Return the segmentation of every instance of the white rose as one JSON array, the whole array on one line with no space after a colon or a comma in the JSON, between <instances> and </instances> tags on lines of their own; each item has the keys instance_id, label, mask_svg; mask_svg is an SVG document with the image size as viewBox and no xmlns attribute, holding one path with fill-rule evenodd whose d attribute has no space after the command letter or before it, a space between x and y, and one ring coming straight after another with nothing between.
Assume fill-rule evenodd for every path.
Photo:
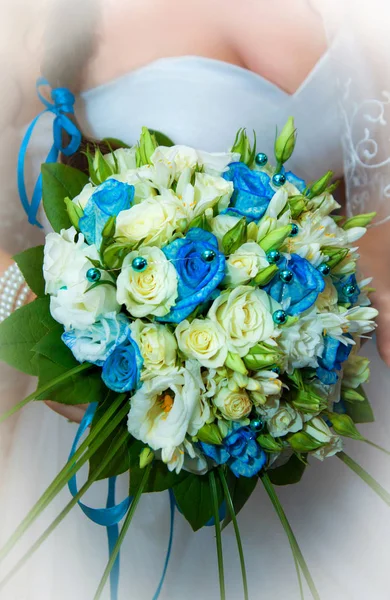
<instances>
[{"instance_id":1,"label":"white rose","mask_svg":"<svg viewBox=\"0 0 390 600\"><path fill-rule=\"evenodd\" d=\"M221 177L216 177L203 173L196 173L195 177L194 194L194 206L192 210L191 218L194 218L203 213L209 208L213 208L223 197L227 204L233 191L233 183L225 180Z\"/></svg>"},{"instance_id":2,"label":"white rose","mask_svg":"<svg viewBox=\"0 0 390 600\"><path fill-rule=\"evenodd\" d=\"M253 408L248 394L244 389L240 388L231 390L228 385L220 388L217 393L212 399L214 405L226 419L234 421L240 420L248 416Z\"/></svg>"},{"instance_id":3,"label":"white rose","mask_svg":"<svg viewBox=\"0 0 390 600\"><path fill-rule=\"evenodd\" d=\"M282 403L279 408L267 422L268 430L272 437L280 437L285 435L290 432L296 432L302 429L303 424L301 416L290 404Z\"/></svg>"},{"instance_id":4,"label":"white rose","mask_svg":"<svg viewBox=\"0 0 390 600\"><path fill-rule=\"evenodd\" d=\"M84 210L84 209L93 193L95 190L97 188L90 183L87 183L83 188L81 192L75 197L73 198L72 202Z\"/></svg>"},{"instance_id":5,"label":"white rose","mask_svg":"<svg viewBox=\"0 0 390 600\"><path fill-rule=\"evenodd\" d=\"M97 320L99 316L114 312L118 312L120 308L116 300L116 291L112 285L101 285L89 291L87 289L91 284L88 282L59 290L56 296L51 296L50 301L50 311L53 318L60 323L67 329L84 329L94 324Z\"/></svg>"},{"instance_id":6,"label":"white rose","mask_svg":"<svg viewBox=\"0 0 390 600\"><path fill-rule=\"evenodd\" d=\"M208 316L222 327L226 334L228 350L241 356L245 356L251 348L258 342L268 339L274 334L275 328L270 310L270 299L264 291L247 286L239 286L233 290L224 292L212 303Z\"/></svg>"},{"instance_id":7,"label":"white rose","mask_svg":"<svg viewBox=\"0 0 390 600\"><path fill-rule=\"evenodd\" d=\"M229 257L226 263L227 271L224 284L234 286L247 283L257 275L260 270L269 266L265 251L255 242L246 242L232 254Z\"/></svg>"},{"instance_id":8,"label":"white rose","mask_svg":"<svg viewBox=\"0 0 390 600\"><path fill-rule=\"evenodd\" d=\"M344 448L341 438L338 436L333 434L322 418L318 417L314 417L304 425L304 431L317 441L325 445L310 453L320 460L324 460L325 458L333 456Z\"/></svg>"},{"instance_id":9,"label":"white rose","mask_svg":"<svg viewBox=\"0 0 390 600\"><path fill-rule=\"evenodd\" d=\"M77 233L75 228L72 227L66 230L61 230L60 234L56 233L49 233L46 237L44 252L43 273L46 284L45 289L46 293L51 294L57 293L59 289L65 286L71 287L80 283L86 280L86 272L93 266L87 257L98 260L99 256L96 246L88 246L84 241L84 236L80 233L76 242L75 240Z\"/></svg>"},{"instance_id":10,"label":"white rose","mask_svg":"<svg viewBox=\"0 0 390 600\"><path fill-rule=\"evenodd\" d=\"M171 147L159 146L155 151L151 158L151 162L154 164L161 162L171 167L180 172L188 168L193 169L197 166L203 167L205 172L214 175L220 175L226 168L229 163L239 160L239 155L236 153L210 153L202 151L198 151L190 147L183 145L175 145Z\"/></svg>"},{"instance_id":11,"label":"white rose","mask_svg":"<svg viewBox=\"0 0 390 600\"><path fill-rule=\"evenodd\" d=\"M129 209L121 212L117 215L115 237L130 244L136 244L141 242L146 245L160 247L168 243L172 238L175 231L179 226L180 220L185 218L181 204L177 198L173 194L165 197L157 196L149 198L133 206Z\"/></svg>"},{"instance_id":12,"label":"white rose","mask_svg":"<svg viewBox=\"0 0 390 600\"><path fill-rule=\"evenodd\" d=\"M216 368L223 365L227 357L226 338L224 331L216 322L206 318L207 319L195 319L190 323L186 320L182 321L176 328L175 333L180 349L187 357L197 359L202 366L210 368Z\"/></svg>"},{"instance_id":13,"label":"white rose","mask_svg":"<svg viewBox=\"0 0 390 600\"><path fill-rule=\"evenodd\" d=\"M221 242L225 234L236 225L241 218L230 215L220 214L222 215L218 215L212 219L211 226L212 233L215 235L219 242Z\"/></svg>"},{"instance_id":14,"label":"white rose","mask_svg":"<svg viewBox=\"0 0 390 600\"><path fill-rule=\"evenodd\" d=\"M104 157L108 164L113 168L117 166L119 174L125 173L130 170L136 169L136 147L130 148L121 148L117 149L112 152L105 154Z\"/></svg>"},{"instance_id":15,"label":"white rose","mask_svg":"<svg viewBox=\"0 0 390 600\"><path fill-rule=\"evenodd\" d=\"M144 361L141 379L145 380L156 375L169 373L177 370L176 364L177 356L177 346L176 339L167 326L161 324L145 322L137 318L130 326L133 338L136 342L139 348Z\"/></svg>"},{"instance_id":16,"label":"white rose","mask_svg":"<svg viewBox=\"0 0 390 600\"><path fill-rule=\"evenodd\" d=\"M281 334L278 340L278 344L285 355L289 372L295 368L313 367L314 368L318 366L317 358L322 355L323 347L323 322L314 308L304 316L301 315L295 323L289 327L281 328Z\"/></svg>"},{"instance_id":17,"label":"white rose","mask_svg":"<svg viewBox=\"0 0 390 600\"><path fill-rule=\"evenodd\" d=\"M322 461L326 458L331 457L343 450L343 440L338 436L332 436L331 440L325 445L310 453L314 457Z\"/></svg>"},{"instance_id":18,"label":"white rose","mask_svg":"<svg viewBox=\"0 0 390 600\"><path fill-rule=\"evenodd\" d=\"M123 263L122 269L117 281L117 299L120 304L124 304L131 315L135 317L144 317L148 315L162 316L166 315L174 304L178 295L177 288L177 275L174 267L161 250L155 247L146 247L139 251L134 251L128 254ZM132 262L136 256L143 256L147 261L147 267L142 273L132 268Z\"/></svg>"},{"instance_id":19,"label":"white rose","mask_svg":"<svg viewBox=\"0 0 390 600\"><path fill-rule=\"evenodd\" d=\"M175 448L183 443L195 408L200 400L200 390L197 382L189 371L183 368L180 372L152 378L144 382L142 386L134 395L131 400L130 411L128 417L128 428L131 435L147 444L154 450Z\"/></svg>"}]
</instances>

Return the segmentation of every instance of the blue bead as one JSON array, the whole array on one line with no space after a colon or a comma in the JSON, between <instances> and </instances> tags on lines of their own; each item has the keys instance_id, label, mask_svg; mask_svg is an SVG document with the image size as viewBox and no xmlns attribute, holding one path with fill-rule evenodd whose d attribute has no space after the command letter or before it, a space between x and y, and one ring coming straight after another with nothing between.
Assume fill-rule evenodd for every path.
<instances>
[{"instance_id":1,"label":"blue bead","mask_svg":"<svg viewBox=\"0 0 390 600\"><path fill-rule=\"evenodd\" d=\"M253 419L250 424L250 428L255 431L259 431L263 429L264 427L264 421L263 423L262 419Z\"/></svg>"},{"instance_id":2,"label":"blue bead","mask_svg":"<svg viewBox=\"0 0 390 600\"><path fill-rule=\"evenodd\" d=\"M287 320L287 316L284 310L278 310L273 313L273 319L276 324L280 325L284 324Z\"/></svg>"},{"instance_id":3,"label":"blue bead","mask_svg":"<svg viewBox=\"0 0 390 600\"><path fill-rule=\"evenodd\" d=\"M143 256L138 256L133 259L132 264L132 268L136 271L141 272L145 271L148 265L146 258L142 257Z\"/></svg>"},{"instance_id":4,"label":"blue bead","mask_svg":"<svg viewBox=\"0 0 390 600\"><path fill-rule=\"evenodd\" d=\"M260 166L262 167L266 165L268 161L268 158L266 154L261 152L260 152L256 155L255 160L256 165Z\"/></svg>"},{"instance_id":5,"label":"blue bead","mask_svg":"<svg viewBox=\"0 0 390 600\"><path fill-rule=\"evenodd\" d=\"M276 187L280 187L284 185L286 183L286 179L285 175L281 173L276 173L272 178L272 182Z\"/></svg>"},{"instance_id":6,"label":"blue bead","mask_svg":"<svg viewBox=\"0 0 390 600\"><path fill-rule=\"evenodd\" d=\"M203 251L201 255L203 261L206 262L211 262L215 259L216 255L216 253L215 251L210 249L207 249Z\"/></svg>"},{"instance_id":7,"label":"blue bead","mask_svg":"<svg viewBox=\"0 0 390 600\"><path fill-rule=\"evenodd\" d=\"M297 224L293 223L291 225L291 231L290 235L291 237L295 237L299 232L299 228Z\"/></svg>"},{"instance_id":8,"label":"blue bead","mask_svg":"<svg viewBox=\"0 0 390 600\"><path fill-rule=\"evenodd\" d=\"M322 275L326 276L329 275L331 270L329 266L325 263L322 263L318 268L318 269Z\"/></svg>"},{"instance_id":9,"label":"blue bead","mask_svg":"<svg viewBox=\"0 0 390 600\"><path fill-rule=\"evenodd\" d=\"M98 282L101 278L101 272L96 268L91 268L87 271L86 276L87 280L92 283L94 283Z\"/></svg>"},{"instance_id":10,"label":"blue bead","mask_svg":"<svg viewBox=\"0 0 390 600\"><path fill-rule=\"evenodd\" d=\"M267 258L270 263L278 263L281 258L280 252L277 250L272 250L267 253Z\"/></svg>"},{"instance_id":11,"label":"blue bead","mask_svg":"<svg viewBox=\"0 0 390 600\"><path fill-rule=\"evenodd\" d=\"M278 375L280 374L280 368L276 366L274 368L273 366L270 370Z\"/></svg>"},{"instance_id":12,"label":"blue bead","mask_svg":"<svg viewBox=\"0 0 390 600\"><path fill-rule=\"evenodd\" d=\"M287 269L283 269L285 270L280 271L279 275L281 280L285 283L291 283L293 279L293 272Z\"/></svg>"},{"instance_id":13,"label":"blue bead","mask_svg":"<svg viewBox=\"0 0 390 600\"><path fill-rule=\"evenodd\" d=\"M349 285L344 286L343 291L344 293L347 297L352 296L356 293L357 289L355 285L351 284L347 284Z\"/></svg>"}]
</instances>

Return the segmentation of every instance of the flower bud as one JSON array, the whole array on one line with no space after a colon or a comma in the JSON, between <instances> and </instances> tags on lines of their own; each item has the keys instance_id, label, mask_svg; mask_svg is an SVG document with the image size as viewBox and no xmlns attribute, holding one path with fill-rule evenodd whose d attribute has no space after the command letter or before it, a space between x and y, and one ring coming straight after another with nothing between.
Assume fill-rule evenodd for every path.
<instances>
[{"instance_id":1,"label":"flower bud","mask_svg":"<svg viewBox=\"0 0 390 600\"><path fill-rule=\"evenodd\" d=\"M249 370L253 370L255 371L265 369L268 367L274 366L276 364L280 361L281 355L273 349L271 350L264 344L259 343L252 347L247 355L243 359L246 366Z\"/></svg>"},{"instance_id":2,"label":"flower bud","mask_svg":"<svg viewBox=\"0 0 390 600\"><path fill-rule=\"evenodd\" d=\"M341 393L341 395L342 399L348 402L361 402L365 400L365 396L364 395L359 393L356 389L350 388L342 388Z\"/></svg>"},{"instance_id":3,"label":"flower bud","mask_svg":"<svg viewBox=\"0 0 390 600\"><path fill-rule=\"evenodd\" d=\"M115 233L116 222L116 218L113 214L107 221L102 231L102 237L105 239L113 238Z\"/></svg>"},{"instance_id":4,"label":"flower bud","mask_svg":"<svg viewBox=\"0 0 390 600\"><path fill-rule=\"evenodd\" d=\"M310 191L307 197L312 198L318 196L322 194L326 191L331 180L333 176L333 171L326 171L328 172L315 182L314 182L310 188Z\"/></svg>"},{"instance_id":5,"label":"flower bud","mask_svg":"<svg viewBox=\"0 0 390 600\"><path fill-rule=\"evenodd\" d=\"M291 232L291 225L286 225L275 229L266 235L259 243L265 252L269 252L271 250L278 250L289 236Z\"/></svg>"},{"instance_id":6,"label":"flower bud","mask_svg":"<svg viewBox=\"0 0 390 600\"><path fill-rule=\"evenodd\" d=\"M261 434L257 437L257 441L261 447L267 451L272 452L279 452L283 449L283 445L269 434Z\"/></svg>"},{"instance_id":7,"label":"flower bud","mask_svg":"<svg viewBox=\"0 0 390 600\"><path fill-rule=\"evenodd\" d=\"M288 206L290 210L291 214L291 218L295 220L300 216L302 212L306 210L307 206L307 201L304 195L298 195L292 197L288 199Z\"/></svg>"},{"instance_id":8,"label":"flower bud","mask_svg":"<svg viewBox=\"0 0 390 600\"><path fill-rule=\"evenodd\" d=\"M363 440L364 438L357 429L354 423L350 417L346 414L330 413L329 418L332 424L333 429L337 434L357 440Z\"/></svg>"},{"instance_id":9,"label":"flower bud","mask_svg":"<svg viewBox=\"0 0 390 600\"><path fill-rule=\"evenodd\" d=\"M278 270L277 265L273 264L260 270L257 274L254 279L250 280L252 285L263 286L267 285L274 277Z\"/></svg>"},{"instance_id":10,"label":"flower bud","mask_svg":"<svg viewBox=\"0 0 390 600\"><path fill-rule=\"evenodd\" d=\"M295 433L288 437L288 441L295 452L300 452L305 453L316 450L323 445L323 443L315 439L310 435L304 431L300 431Z\"/></svg>"},{"instance_id":11,"label":"flower bud","mask_svg":"<svg viewBox=\"0 0 390 600\"><path fill-rule=\"evenodd\" d=\"M98 184L102 183L109 177L115 173L115 169L109 164L103 156L99 148L97 146L93 160L92 165L94 174L94 178L98 183Z\"/></svg>"},{"instance_id":12,"label":"flower bud","mask_svg":"<svg viewBox=\"0 0 390 600\"><path fill-rule=\"evenodd\" d=\"M158 146L155 136L150 132L148 128L143 127L138 148L137 149L136 159L137 161L137 167L140 166L150 164L150 160L155 150Z\"/></svg>"},{"instance_id":13,"label":"flower bud","mask_svg":"<svg viewBox=\"0 0 390 600\"><path fill-rule=\"evenodd\" d=\"M226 255L233 253L243 244L246 239L246 230L247 226L245 217L237 222L235 226L226 233L223 237L222 242L222 247L225 254Z\"/></svg>"},{"instance_id":14,"label":"flower bud","mask_svg":"<svg viewBox=\"0 0 390 600\"><path fill-rule=\"evenodd\" d=\"M258 231L258 227L255 222L250 222L247 226L247 241L256 241L257 239Z\"/></svg>"},{"instance_id":15,"label":"flower bud","mask_svg":"<svg viewBox=\"0 0 390 600\"><path fill-rule=\"evenodd\" d=\"M326 264L331 268L333 268L346 258L350 251L350 248L338 248L330 246L325 246L321 248L321 252L325 255L329 257L329 259Z\"/></svg>"},{"instance_id":16,"label":"flower bud","mask_svg":"<svg viewBox=\"0 0 390 600\"><path fill-rule=\"evenodd\" d=\"M347 220L343 225L343 229L346 230L350 229L354 227L366 227L373 220L377 213L375 212L357 215Z\"/></svg>"},{"instance_id":17,"label":"flower bud","mask_svg":"<svg viewBox=\"0 0 390 600\"><path fill-rule=\"evenodd\" d=\"M240 154L240 161L250 166L253 162L256 151L256 140L255 138L253 150L252 148L245 129L240 128L237 133L231 152L235 152Z\"/></svg>"},{"instance_id":18,"label":"flower bud","mask_svg":"<svg viewBox=\"0 0 390 600\"><path fill-rule=\"evenodd\" d=\"M306 413L318 413L322 410L326 408L326 403L323 398L310 389L298 389L293 394L292 404L296 410L302 411Z\"/></svg>"},{"instance_id":19,"label":"flower bud","mask_svg":"<svg viewBox=\"0 0 390 600\"><path fill-rule=\"evenodd\" d=\"M141 469L145 468L148 465L154 460L154 452L150 449L151 448L145 447L141 452L139 456L139 465Z\"/></svg>"},{"instance_id":20,"label":"flower bud","mask_svg":"<svg viewBox=\"0 0 390 600\"><path fill-rule=\"evenodd\" d=\"M82 216L83 216L84 212L80 206L73 202L70 198L66 197L64 201L65 201L66 209L70 220L73 226L78 230L79 230L79 221Z\"/></svg>"},{"instance_id":21,"label":"flower bud","mask_svg":"<svg viewBox=\"0 0 390 600\"><path fill-rule=\"evenodd\" d=\"M291 156L294 150L295 145L296 141L296 130L294 124L294 117L289 117L280 134L276 139L274 147L274 151L275 157L279 165L283 165Z\"/></svg>"},{"instance_id":22,"label":"flower bud","mask_svg":"<svg viewBox=\"0 0 390 600\"><path fill-rule=\"evenodd\" d=\"M234 354L230 352L228 352L227 358L224 365L234 371L236 371L241 374L246 375L248 374L248 371L242 359L238 354Z\"/></svg>"},{"instance_id":23,"label":"flower bud","mask_svg":"<svg viewBox=\"0 0 390 600\"><path fill-rule=\"evenodd\" d=\"M199 441L210 444L218 445L222 444L223 437L221 431L217 425L212 423L213 424L206 424L200 429L196 435Z\"/></svg>"}]
</instances>

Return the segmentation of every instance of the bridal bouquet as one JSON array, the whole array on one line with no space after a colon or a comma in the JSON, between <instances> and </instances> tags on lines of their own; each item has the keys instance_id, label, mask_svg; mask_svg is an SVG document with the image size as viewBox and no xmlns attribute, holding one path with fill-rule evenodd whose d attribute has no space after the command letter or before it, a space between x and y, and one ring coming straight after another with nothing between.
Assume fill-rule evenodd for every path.
<instances>
[{"instance_id":1,"label":"bridal bouquet","mask_svg":"<svg viewBox=\"0 0 390 600\"><path fill-rule=\"evenodd\" d=\"M221 529L233 520L240 551L246 598L247 590L243 555L236 516L261 479L286 529L298 568L302 569L315 598L318 594L272 486L299 482L311 457L321 460L336 454L357 471L358 467L343 451L343 436L365 441L354 424L372 420L372 410L361 386L369 377L369 361L358 354L360 339L373 330L376 311L368 302L369 281L356 279L357 243L374 214L344 219L331 213L340 208L332 195L331 171L315 182L306 182L284 167L297 142L292 118L275 140L275 166L249 140L244 130L240 130L230 152L215 154L171 144L167 138L143 128L139 143L103 154L98 147L87 149L89 174L58 163L42 165L44 209L54 231L47 235L44 247L30 249L15 258L37 300L13 313L0 327L0 357L13 366L39 378L37 391L22 402L47 399L66 404L91 403L83 429L90 432L79 448L75 445L68 463L4 549L8 552L37 515L88 460L89 479L80 491L71 488L74 496L60 521L94 481L130 472L130 497L122 514L127 516L95 598L99 598L142 493L170 490L172 500L195 531L209 524L215 525L222 598L224 594Z\"/></svg>"}]
</instances>

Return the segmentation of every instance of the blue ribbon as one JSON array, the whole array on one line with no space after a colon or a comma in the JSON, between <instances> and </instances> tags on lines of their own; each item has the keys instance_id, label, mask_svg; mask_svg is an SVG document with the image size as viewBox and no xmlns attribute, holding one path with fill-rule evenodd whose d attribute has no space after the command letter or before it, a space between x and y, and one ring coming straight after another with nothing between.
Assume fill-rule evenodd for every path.
<instances>
[{"instance_id":1,"label":"blue ribbon","mask_svg":"<svg viewBox=\"0 0 390 600\"><path fill-rule=\"evenodd\" d=\"M24 165L29 142L35 126L42 115L48 112L52 112L55 116L53 123L53 144L44 162L49 163L56 162L60 152L67 156L74 154L78 149L80 145L82 137L81 133L73 121L69 118L68 114L74 114L74 108L75 96L66 88L58 88L52 89L51 94L52 102L48 101L40 92L40 88L49 84L45 78L39 77L36 83L36 88L38 97L46 108L31 122L22 141L18 156L17 169L17 184L21 202L31 224L42 227L37 218L37 214L42 195L42 177L40 173L37 181L30 202L27 194L24 175ZM62 142L63 132L67 133L70 139L68 145L64 147Z\"/></svg>"},{"instance_id":2,"label":"blue ribbon","mask_svg":"<svg viewBox=\"0 0 390 600\"><path fill-rule=\"evenodd\" d=\"M90 507L79 501L78 504L86 516L95 523L107 527L107 533L109 552L111 554L119 536L119 529L118 524L125 516L131 504L133 497L129 496L119 504L115 504L116 476L108 479L108 494L106 508L98 509ZM167 551L162 574L158 587L153 597L153 600L158 600L166 575L170 559L173 540L175 503L173 494L170 489L170 533ZM88 408L80 424L72 445L71 451L69 457L70 460L75 453L81 438L91 424L97 407L97 403L91 403ZM110 574L110 586L111 600L118 600L118 591L120 572L120 552L118 555ZM76 474L68 482L69 489L73 497L78 493Z\"/></svg>"}]
</instances>

